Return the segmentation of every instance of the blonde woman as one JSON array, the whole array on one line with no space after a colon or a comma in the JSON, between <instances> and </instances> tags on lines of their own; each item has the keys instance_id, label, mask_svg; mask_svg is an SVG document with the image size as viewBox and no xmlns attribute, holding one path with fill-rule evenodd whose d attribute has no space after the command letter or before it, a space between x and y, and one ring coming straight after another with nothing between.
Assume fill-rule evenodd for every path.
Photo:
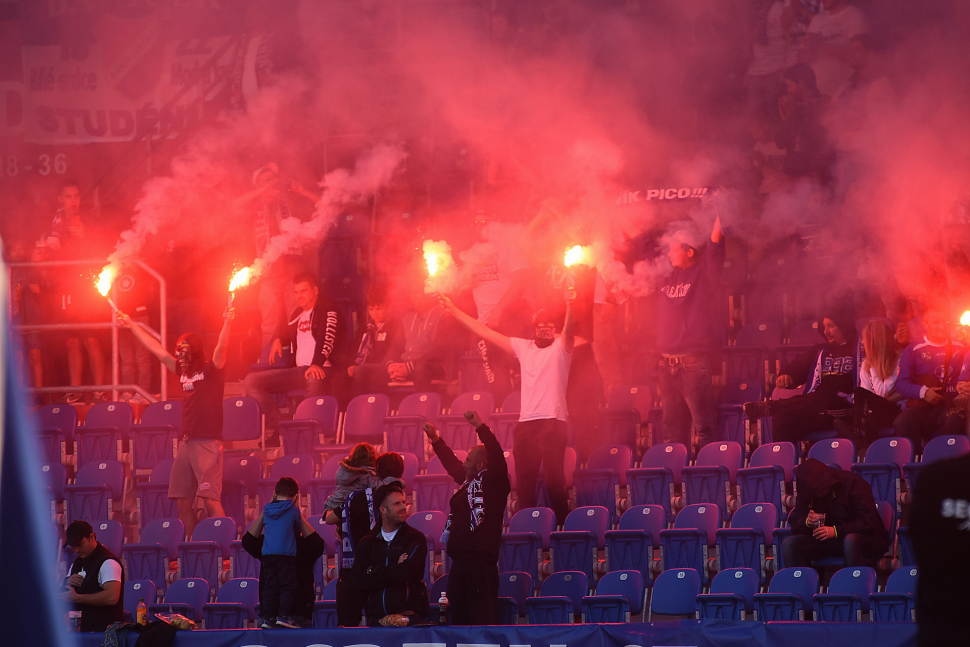
<instances>
[{"instance_id":1,"label":"blonde woman","mask_svg":"<svg viewBox=\"0 0 970 647\"><path fill-rule=\"evenodd\" d=\"M877 439L879 430L891 426L900 412L903 404L903 397L894 389L898 375L901 350L895 340L893 332L884 321L874 320L867 323L862 332L862 340L865 356L859 371L860 385L854 392L854 435L863 442L864 448Z\"/></svg>"}]
</instances>

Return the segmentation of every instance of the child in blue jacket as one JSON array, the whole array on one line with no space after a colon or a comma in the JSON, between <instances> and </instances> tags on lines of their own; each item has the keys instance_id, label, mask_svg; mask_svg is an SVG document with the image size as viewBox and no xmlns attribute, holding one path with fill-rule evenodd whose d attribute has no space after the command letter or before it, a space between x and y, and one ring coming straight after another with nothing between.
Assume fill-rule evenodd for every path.
<instances>
[{"instance_id":1,"label":"child in blue jacket","mask_svg":"<svg viewBox=\"0 0 970 647\"><path fill-rule=\"evenodd\" d=\"M261 604L262 628L280 627L299 628L292 616L293 600L297 585L296 560L296 539L302 524L302 516L298 506L299 488L295 478L283 477L276 483L273 501L267 504L256 523L262 523L264 534L260 575L262 594Z\"/></svg>"}]
</instances>

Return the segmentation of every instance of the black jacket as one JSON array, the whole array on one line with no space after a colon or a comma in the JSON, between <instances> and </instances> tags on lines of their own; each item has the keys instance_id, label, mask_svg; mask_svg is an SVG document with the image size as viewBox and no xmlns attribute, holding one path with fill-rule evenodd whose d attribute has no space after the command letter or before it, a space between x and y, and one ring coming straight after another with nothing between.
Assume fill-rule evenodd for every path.
<instances>
[{"instance_id":1,"label":"black jacket","mask_svg":"<svg viewBox=\"0 0 970 647\"><path fill-rule=\"evenodd\" d=\"M311 333L315 341L315 349L311 364L322 367L328 362L335 367L347 366L347 346L343 322L341 314L335 303L320 294L311 314ZM292 351L288 363L288 367L296 367L297 324L303 309L296 308L286 322L282 322L276 334L284 346L291 346Z\"/></svg>"},{"instance_id":2,"label":"black jacket","mask_svg":"<svg viewBox=\"0 0 970 647\"><path fill-rule=\"evenodd\" d=\"M368 318L367 326L361 327L353 346L357 355L355 362L359 359L361 352L361 347L364 335L371 332L372 337L370 341L372 345L370 352L364 364L378 364L386 366L392 362L399 362L404 348L404 334L400 319L393 317L388 317L380 331L377 330L377 326Z\"/></svg>"},{"instance_id":3,"label":"black jacket","mask_svg":"<svg viewBox=\"0 0 970 647\"><path fill-rule=\"evenodd\" d=\"M353 569L353 582L358 589L367 593L366 610L370 625L377 625L382 618L390 614L405 614L411 616L411 624L430 617L430 606L426 587L423 580L427 556L427 540L424 534L404 523L389 544L383 538L379 524L358 543ZM400 556L409 556L400 564Z\"/></svg>"},{"instance_id":4,"label":"black jacket","mask_svg":"<svg viewBox=\"0 0 970 647\"><path fill-rule=\"evenodd\" d=\"M313 568L318 559L324 554L326 546L325 540L315 532L306 537L297 537L296 569L297 573L297 586L294 596L292 609L293 615L303 618L312 618L312 609L315 598ZM263 536L256 537L246 531L242 538L242 547L255 559L262 560L262 554ZM259 593L261 602L263 594L263 578L259 580Z\"/></svg>"},{"instance_id":5,"label":"black jacket","mask_svg":"<svg viewBox=\"0 0 970 647\"><path fill-rule=\"evenodd\" d=\"M452 516L446 552L453 558L468 556L486 557L497 561L506 503L511 489L507 465L502 447L488 426L483 424L475 430L487 451L488 465L482 476L482 487L484 502L484 518L473 532L470 524L471 516L466 485L458 490L449 502ZM465 484L466 472L463 464L440 437L433 445L434 450L447 472L458 484Z\"/></svg>"},{"instance_id":6,"label":"black jacket","mask_svg":"<svg viewBox=\"0 0 970 647\"><path fill-rule=\"evenodd\" d=\"M826 514L825 525L835 527L837 539L843 539L849 534L856 533L863 534L883 542L882 551L889 546L889 537L877 510L870 485L861 477L851 472L831 468L816 459L809 459L796 469L797 498L795 507L789 519L793 534L811 535L814 529L805 524L809 510Z\"/></svg>"},{"instance_id":7,"label":"black jacket","mask_svg":"<svg viewBox=\"0 0 970 647\"><path fill-rule=\"evenodd\" d=\"M970 454L958 458L940 461L926 466L921 472L914 493L909 523L909 531L919 569L916 596L918 631L917 644L921 647L942 647L967 645L970 635L965 614L970 605L970 563L964 558L970 549L970 479L966 478L970 470Z\"/></svg>"},{"instance_id":8,"label":"black jacket","mask_svg":"<svg viewBox=\"0 0 970 647\"><path fill-rule=\"evenodd\" d=\"M102 606L78 603L74 605L75 609L82 612L80 627L81 632L103 632L114 622L124 622L124 573L122 567L121 590L117 602L110 606ZM79 587L75 587L76 592L80 594L90 594L100 592L104 590L98 582L99 572L103 563L108 560L114 560L121 564L120 560L116 557L102 544L98 543L94 551L84 559L77 557L71 567L70 574L78 574L83 570L85 574L83 582Z\"/></svg>"}]
</instances>

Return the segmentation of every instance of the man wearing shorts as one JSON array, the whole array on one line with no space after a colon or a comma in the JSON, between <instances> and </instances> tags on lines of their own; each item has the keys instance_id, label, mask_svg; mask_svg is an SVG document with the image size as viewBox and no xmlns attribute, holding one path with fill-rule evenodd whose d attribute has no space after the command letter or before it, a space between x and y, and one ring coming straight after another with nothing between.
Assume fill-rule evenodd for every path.
<instances>
[{"instance_id":1,"label":"man wearing shorts","mask_svg":"<svg viewBox=\"0 0 970 647\"><path fill-rule=\"evenodd\" d=\"M222 478L222 438L224 377L223 372L234 309L228 308L223 316L225 320L211 359L206 361L200 336L188 332L179 338L176 345L177 359L170 354L140 326L123 313L117 313L122 325L132 331L136 339L167 368L179 377L183 392L183 433L171 472L168 497L177 501L179 518L183 522L187 537L191 537L197 522L194 504L197 497L203 499L208 516L226 516L221 502Z\"/></svg>"}]
</instances>

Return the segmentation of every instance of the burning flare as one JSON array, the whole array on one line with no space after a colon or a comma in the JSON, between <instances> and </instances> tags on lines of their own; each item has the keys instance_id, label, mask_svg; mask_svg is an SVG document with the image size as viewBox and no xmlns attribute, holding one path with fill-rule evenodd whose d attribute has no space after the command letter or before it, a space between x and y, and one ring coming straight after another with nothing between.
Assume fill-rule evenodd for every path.
<instances>
[{"instance_id":1,"label":"burning flare","mask_svg":"<svg viewBox=\"0 0 970 647\"><path fill-rule=\"evenodd\" d=\"M236 272L232 277L229 286L229 292L235 292L238 288L245 287L249 284L250 276L250 267L244 267Z\"/></svg>"},{"instance_id":2,"label":"burning flare","mask_svg":"<svg viewBox=\"0 0 970 647\"><path fill-rule=\"evenodd\" d=\"M443 241L424 240L423 245L423 252L429 276L425 283L425 290L426 294L447 293L454 291L457 286L457 269L452 256L450 246Z\"/></svg>"},{"instance_id":3,"label":"burning flare","mask_svg":"<svg viewBox=\"0 0 970 647\"><path fill-rule=\"evenodd\" d=\"M102 295L107 297L114 279L114 275L115 273L112 267L109 265L104 267L98 278L97 285L97 289Z\"/></svg>"},{"instance_id":4,"label":"burning flare","mask_svg":"<svg viewBox=\"0 0 970 647\"><path fill-rule=\"evenodd\" d=\"M430 251L425 250L424 255L427 265L429 276L434 276L438 270L439 264L438 260L439 256L437 253Z\"/></svg>"},{"instance_id":5,"label":"burning flare","mask_svg":"<svg viewBox=\"0 0 970 647\"><path fill-rule=\"evenodd\" d=\"M588 265L590 264L591 256L588 248L577 245L566 251L564 261L566 267L570 267L577 264Z\"/></svg>"},{"instance_id":6,"label":"burning flare","mask_svg":"<svg viewBox=\"0 0 970 647\"><path fill-rule=\"evenodd\" d=\"M970 310L963 313L960 319L960 324L963 326L970 326Z\"/></svg>"}]
</instances>

